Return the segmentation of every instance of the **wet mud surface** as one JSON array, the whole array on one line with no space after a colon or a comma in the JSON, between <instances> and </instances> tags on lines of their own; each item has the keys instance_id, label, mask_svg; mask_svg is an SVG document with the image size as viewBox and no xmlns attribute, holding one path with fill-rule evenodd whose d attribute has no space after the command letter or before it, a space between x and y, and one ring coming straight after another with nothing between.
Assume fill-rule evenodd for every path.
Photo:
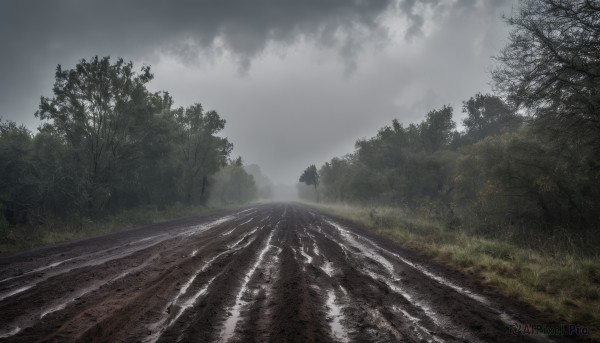
<instances>
[{"instance_id":1,"label":"wet mud surface","mask_svg":"<svg viewBox=\"0 0 600 343\"><path fill-rule=\"evenodd\" d=\"M12 255L0 257L0 341L13 342L362 342L481 342L568 341L567 337L517 336L511 334L510 327L513 322L536 322L535 314L512 301L487 292L476 283L408 252L349 223L323 215L299 204L264 204L233 212L154 225L139 229Z\"/></svg>"}]
</instances>

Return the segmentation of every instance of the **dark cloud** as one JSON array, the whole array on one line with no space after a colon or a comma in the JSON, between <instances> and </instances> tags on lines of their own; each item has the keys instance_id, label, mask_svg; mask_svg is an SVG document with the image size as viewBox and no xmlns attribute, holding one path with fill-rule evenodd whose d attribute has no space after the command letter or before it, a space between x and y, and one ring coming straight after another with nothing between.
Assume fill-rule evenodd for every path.
<instances>
[{"instance_id":1,"label":"dark cloud","mask_svg":"<svg viewBox=\"0 0 600 343\"><path fill-rule=\"evenodd\" d=\"M428 110L450 102L460 114L460 102L478 91L486 91L488 58L501 46L504 31L499 32L501 10L509 7L512 0L215 0L208 1L170 0L149 1L7 0L0 3L0 115L35 128L39 123L33 116L41 95L50 95L56 64L70 68L80 59L96 55L122 57L141 67L141 62L152 64L156 78L151 84L152 90L169 89L179 106L199 101L228 119L226 133L236 145L235 154L242 154L246 161L259 163L278 182L295 180L294 173L308 163L321 163L330 157L351 151L354 140L371 134L395 117L406 123L420 120Z\"/></svg>"},{"instance_id":2,"label":"dark cloud","mask_svg":"<svg viewBox=\"0 0 600 343\"><path fill-rule=\"evenodd\" d=\"M40 79L46 79L57 64L72 63L91 54L124 56L135 59L141 56L147 59L158 51L168 51L191 63L219 55L219 51L228 51L237 57L241 71L249 68L252 60L269 44L289 45L301 39L317 41L323 46L334 47L351 65L353 55L360 46L360 41L385 34L379 24L379 16L389 8L392 0L311 0L307 1L287 0L266 0L238 1L234 0L204 1L181 0L177 1L81 1L77 0L27 1L14 0L0 2L0 42L2 49L0 72L2 79L0 91L0 104L14 103L21 93L31 96L29 89L41 90ZM17 107L2 104L0 115L12 115L5 111L20 111Z\"/></svg>"}]
</instances>

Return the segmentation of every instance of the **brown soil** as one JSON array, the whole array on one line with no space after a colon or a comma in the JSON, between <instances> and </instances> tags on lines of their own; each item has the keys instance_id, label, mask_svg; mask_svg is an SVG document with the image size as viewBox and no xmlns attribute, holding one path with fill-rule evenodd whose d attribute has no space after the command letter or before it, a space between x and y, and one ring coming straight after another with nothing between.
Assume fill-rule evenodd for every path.
<instances>
[{"instance_id":1,"label":"brown soil","mask_svg":"<svg viewBox=\"0 0 600 343\"><path fill-rule=\"evenodd\" d=\"M243 210L200 218L190 218L66 244L0 257L0 340L10 342L78 341L83 342L352 342L420 342L429 341L448 342L477 341L494 342L541 341L571 341L571 337L550 337L539 335L515 336L510 331L512 322L540 324L542 316L529 308L486 290L476 282L402 249L391 242L368 233L352 224L324 216L298 204L265 204Z\"/></svg>"}]
</instances>

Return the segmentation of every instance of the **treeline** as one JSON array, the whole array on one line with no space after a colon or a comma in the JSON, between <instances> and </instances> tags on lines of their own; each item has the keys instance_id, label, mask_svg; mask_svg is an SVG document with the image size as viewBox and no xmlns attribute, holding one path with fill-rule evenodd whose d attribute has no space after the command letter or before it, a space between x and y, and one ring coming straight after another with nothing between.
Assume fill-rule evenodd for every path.
<instances>
[{"instance_id":1,"label":"treeline","mask_svg":"<svg viewBox=\"0 0 600 343\"><path fill-rule=\"evenodd\" d=\"M101 58L95 57L88 61L84 59L73 69L63 70L59 64L56 72L52 98L42 97L36 116L44 122L35 134L11 121L0 121L0 221L11 225L43 222L49 218L66 219L77 217L97 217L139 207L149 207L160 209L176 204L195 205L207 203L212 190L221 193L215 202L232 203L248 201L256 197L256 188L252 176L245 172L240 158L233 160L228 159L233 147L228 139L217 135L224 129L225 122L216 111L206 111L199 103L188 107L175 107L169 92L151 92L145 87L153 78L149 67L142 67L139 73L134 72L133 64L119 59L112 64L109 57Z\"/></svg>"},{"instance_id":2,"label":"treeline","mask_svg":"<svg viewBox=\"0 0 600 343\"><path fill-rule=\"evenodd\" d=\"M520 230L530 235L533 229L546 235L562 232L586 233L583 237L598 238L600 226L600 115L600 5L593 1L556 2L551 0L523 1L516 15L506 20L514 27L507 46L497 58L498 68L492 73L498 94L478 94L463 102L463 129L457 131L452 108L448 106L429 112L421 123L404 126L396 120L380 130L374 138L357 141L354 153L331 160L319 168L318 173L306 182L310 166L305 172L303 181L310 185L316 185L320 196L327 201L396 206L441 220L450 228L463 228L489 233L513 233Z\"/></svg>"}]
</instances>

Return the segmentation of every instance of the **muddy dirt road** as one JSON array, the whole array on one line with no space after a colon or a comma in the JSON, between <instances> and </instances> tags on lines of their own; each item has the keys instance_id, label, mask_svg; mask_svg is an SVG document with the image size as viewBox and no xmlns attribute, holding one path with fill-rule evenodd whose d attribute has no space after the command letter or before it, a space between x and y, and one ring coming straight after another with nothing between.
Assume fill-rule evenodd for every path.
<instances>
[{"instance_id":1,"label":"muddy dirt road","mask_svg":"<svg viewBox=\"0 0 600 343\"><path fill-rule=\"evenodd\" d=\"M544 336L520 337L510 335L511 320L526 321L532 319L503 303L501 298L484 293L474 284L450 274L387 242L350 225L295 204L266 204L211 217L183 220L0 258L0 340L10 342L62 341L143 342L393 342L521 341L525 339L550 340Z\"/></svg>"}]
</instances>

